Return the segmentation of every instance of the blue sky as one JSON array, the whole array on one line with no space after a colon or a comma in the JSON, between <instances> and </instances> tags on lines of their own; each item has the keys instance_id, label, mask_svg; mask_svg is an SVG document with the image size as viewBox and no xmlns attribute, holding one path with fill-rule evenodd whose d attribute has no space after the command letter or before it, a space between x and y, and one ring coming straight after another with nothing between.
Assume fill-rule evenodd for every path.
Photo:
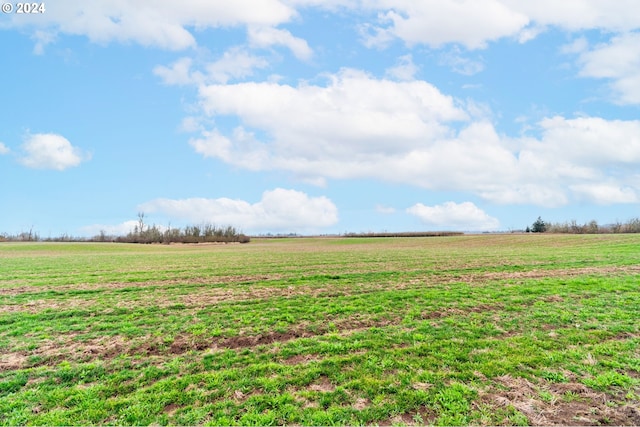
<instances>
[{"instance_id":1,"label":"blue sky","mask_svg":"<svg viewBox=\"0 0 640 427\"><path fill-rule=\"evenodd\" d=\"M5 13L0 16L0 232L14 234L34 228L43 238L61 235L92 236L101 232L121 234L131 230L139 211L158 226L210 223L235 226L247 233L324 233L433 230L492 231L522 229L541 216L548 221L625 221L640 214L640 4L634 0L539 0L246 0L242 1L186 0L181 2L56 0L45 2L45 13L31 14Z\"/></svg>"}]
</instances>

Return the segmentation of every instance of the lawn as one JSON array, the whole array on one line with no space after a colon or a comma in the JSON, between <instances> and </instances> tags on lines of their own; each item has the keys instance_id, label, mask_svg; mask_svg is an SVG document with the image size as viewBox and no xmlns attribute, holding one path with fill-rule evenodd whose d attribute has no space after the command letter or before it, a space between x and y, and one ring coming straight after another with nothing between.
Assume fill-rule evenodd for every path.
<instances>
[{"instance_id":1,"label":"lawn","mask_svg":"<svg viewBox=\"0 0 640 427\"><path fill-rule=\"evenodd\" d=\"M640 425L640 235L529 235L470 235L450 237L253 239L249 244L141 245L102 243L0 243L0 425L285 425L553 425Z\"/></svg>"}]
</instances>

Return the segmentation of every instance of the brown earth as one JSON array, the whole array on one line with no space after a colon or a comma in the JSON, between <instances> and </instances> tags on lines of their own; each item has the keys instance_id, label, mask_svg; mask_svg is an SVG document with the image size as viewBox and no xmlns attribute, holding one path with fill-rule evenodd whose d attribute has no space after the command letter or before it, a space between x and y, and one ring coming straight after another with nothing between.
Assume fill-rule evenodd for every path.
<instances>
[{"instance_id":1,"label":"brown earth","mask_svg":"<svg viewBox=\"0 0 640 427\"><path fill-rule=\"evenodd\" d=\"M115 303L115 308L130 307L152 303L159 307L166 307L178 304L185 304L187 309L195 309L230 301L240 301L278 297L322 297L373 292L382 289L389 289L390 284L386 283L350 285L343 288L335 287L294 286L282 287L257 286L250 288L219 288L199 289L195 294L163 296L157 294L153 288L160 290L164 287L182 284L208 284L215 285L231 283L261 282L281 279L286 276L280 274L273 275L247 275L208 277L129 283L87 284L52 286L22 286L11 288L0 288L0 295L12 296L50 291L64 292L66 290L102 290L107 291L135 287L146 287L155 292L136 301ZM483 284L488 282L517 279L564 278L586 275L640 274L640 266L625 266L621 267L591 267L571 269L545 270L533 270L517 272L501 272L429 275L402 283L393 284L394 289L407 289L455 283ZM97 304L97 299L90 297L79 297L60 302L47 299L35 299L25 304L6 304L0 307L0 313L23 312L36 313L44 309L75 308L87 308ZM561 296L550 296L547 302L562 302Z\"/></svg>"},{"instance_id":2,"label":"brown earth","mask_svg":"<svg viewBox=\"0 0 640 427\"><path fill-rule=\"evenodd\" d=\"M556 383L552 384L542 381L538 386L523 378L516 378L506 375L495 378L496 383L507 390L501 390L497 387L481 393L481 402L494 407L505 407L512 406L526 416L530 424L543 426L566 425L574 426L597 425L640 425L640 412L638 408L629 403L619 403L620 399L603 393L597 392L580 383ZM540 395L541 390L552 394L552 399L543 400ZM572 397L568 400L567 393Z\"/></svg>"}]
</instances>

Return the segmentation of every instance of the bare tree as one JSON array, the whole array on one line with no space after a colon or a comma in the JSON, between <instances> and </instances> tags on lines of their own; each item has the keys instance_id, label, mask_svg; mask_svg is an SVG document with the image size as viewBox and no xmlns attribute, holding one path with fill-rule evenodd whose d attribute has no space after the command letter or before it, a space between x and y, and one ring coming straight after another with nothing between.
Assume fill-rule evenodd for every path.
<instances>
[{"instance_id":1,"label":"bare tree","mask_svg":"<svg viewBox=\"0 0 640 427\"><path fill-rule=\"evenodd\" d=\"M138 212L138 229L140 234L142 234L144 231L144 221L145 213L143 212Z\"/></svg>"}]
</instances>

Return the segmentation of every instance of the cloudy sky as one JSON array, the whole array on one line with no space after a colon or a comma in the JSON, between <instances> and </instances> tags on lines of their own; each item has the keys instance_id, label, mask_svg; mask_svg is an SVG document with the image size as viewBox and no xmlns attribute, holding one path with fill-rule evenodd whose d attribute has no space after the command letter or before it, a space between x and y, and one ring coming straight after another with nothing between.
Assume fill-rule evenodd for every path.
<instances>
[{"instance_id":1,"label":"cloudy sky","mask_svg":"<svg viewBox=\"0 0 640 427\"><path fill-rule=\"evenodd\" d=\"M522 229L540 216L549 221L624 221L640 215L640 3L636 0L178 0L49 0L38 14L17 14L15 2L0 17L0 232L17 233L33 228L43 237L128 232L139 211L158 226L207 222L235 226L247 233L331 233L376 231L453 230L480 231Z\"/></svg>"}]
</instances>

